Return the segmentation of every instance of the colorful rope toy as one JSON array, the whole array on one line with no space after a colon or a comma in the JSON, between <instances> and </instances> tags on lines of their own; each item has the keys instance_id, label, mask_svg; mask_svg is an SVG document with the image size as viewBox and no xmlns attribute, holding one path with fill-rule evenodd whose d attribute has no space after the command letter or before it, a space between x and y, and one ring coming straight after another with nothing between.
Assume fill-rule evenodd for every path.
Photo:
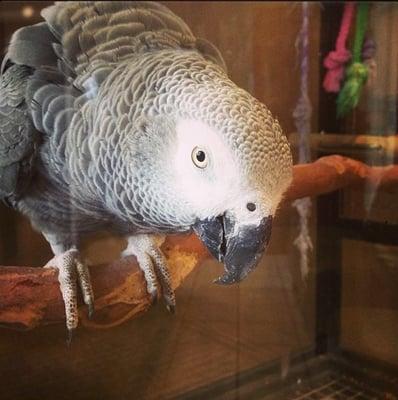
<instances>
[{"instance_id":1,"label":"colorful rope toy","mask_svg":"<svg viewBox=\"0 0 398 400\"><path fill-rule=\"evenodd\" d=\"M340 84L344 76L344 66L351 58L351 52L346 48L346 44L352 22L355 9L355 3L346 3L344 9L340 30L336 43L335 50L330 52L329 53L324 60L324 66L328 69L323 82L323 86L326 92L331 92L338 93L340 90Z\"/></svg>"},{"instance_id":2,"label":"colorful rope toy","mask_svg":"<svg viewBox=\"0 0 398 400\"><path fill-rule=\"evenodd\" d=\"M293 113L294 122L299 136L299 153L298 155L299 163L309 163L311 157L310 152L309 137L311 130L311 121L312 109L310 100L308 87L309 71L310 67L309 62L309 6L308 2L302 2L302 25L296 43L299 49L300 71L300 95ZM300 220L300 231L294 242L300 253L300 267L302 279L307 277L309 272L309 263L310 265L309 253L313 248L309 228L309 220L311 213L311 201L310 196L293 201L293 205L297 210Z\"/></svg>"},{"instance_id":3,"label":"colorful rope toy","mask_svg":"<svg viewBox=\"0 0 398 400\"><path fill-rule=\"evenodd\" d=\"M356 29L353 50L353 56L352 61L346 71L346 79L344 85L337 98L337 117L339 118L344 116L351 110L357 106L362 89L368 77L368 68L366 64L361 61L361 54L367 27L369 4L367 3L359 3L356 19Z\"/></svg>"}]
</instances>

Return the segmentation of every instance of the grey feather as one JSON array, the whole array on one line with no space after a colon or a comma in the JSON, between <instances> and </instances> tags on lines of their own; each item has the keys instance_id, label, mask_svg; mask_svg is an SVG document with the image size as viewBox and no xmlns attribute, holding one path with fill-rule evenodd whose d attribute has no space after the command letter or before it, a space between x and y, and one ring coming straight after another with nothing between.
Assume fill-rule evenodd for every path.
<instances>
[{"instance_id":1,"label":"grey feather","mask_svg":"<svg viewBox=\"0 0 398 400\"><path fill-rule=\"evenodd\" d=\"M35 25L21 28L14 33L8 48L6 58L17 64L33 67L39 67L43 65L55 65L56 61L56 56L52 48L51 43L54 39L48 28L47 24L43 22Z\"/></svg>"},{"instance_id":2,"label":"grey feather","mask_svg":"<svg viewBox=\"0 0 398 400\"><path fill-rule=\"evenodd\" d=\"M4 167L0 167L0 199L4 199L12 195L15 191L16 183L18 179L19 167L19 163L15 163Z\"/></svg>"},{"instance_id":3,"label":"grey feather","mask_svg":"<svg viewBox=\"0 0 398 400\"><path fill-rule=\"evenodd\" d=\"M216 47L210 42L203 38L197 38L195 43L198 50L203 54L205 58L210 60L215 63L219 65L226 71L227 71L227 67L223 58L220 52L217 47Z\"/></svg>"},{"instance_id":4,"label":"grey feather","mask_svg":"<svg viewBox=\"0 0 398 400\"><path fill-rule=\"evenodd\" d=\"M7 69L0 77L0 198L5 199L3 198L18 194L22 185L27 184L32 171L33 166L31 162L36 149L37 137L37 133L34 129L28 113L27 106L25 100L25 92L27 84L27 80L33 71L28 67L14 65ZM19 183L18 178L21 172Z\"/></svg>"}]
</instances>

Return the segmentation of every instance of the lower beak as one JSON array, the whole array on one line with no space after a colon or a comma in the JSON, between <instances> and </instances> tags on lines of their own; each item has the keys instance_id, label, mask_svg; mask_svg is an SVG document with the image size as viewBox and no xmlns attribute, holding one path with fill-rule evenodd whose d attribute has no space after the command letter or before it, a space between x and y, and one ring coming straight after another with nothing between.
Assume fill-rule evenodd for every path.
<instances>
[{"instance_id":1,"label":"lower beak","mask_svg":"<svg viewBox=\"0 0 398 400\"><path fill-rule=\"evenodd\" d=\"M212 255L220 261L224 263L225 272L222 276L215 280L215 283L224 284L231 284L239 282L247 276L256 266L270 240L272 223L272 216L266 217L260 220L258 224L252 224L246 225L240 224L226 213L218 217L197 222L193 228L197 235L207 247Z\"/></svg>"}]
</instances>

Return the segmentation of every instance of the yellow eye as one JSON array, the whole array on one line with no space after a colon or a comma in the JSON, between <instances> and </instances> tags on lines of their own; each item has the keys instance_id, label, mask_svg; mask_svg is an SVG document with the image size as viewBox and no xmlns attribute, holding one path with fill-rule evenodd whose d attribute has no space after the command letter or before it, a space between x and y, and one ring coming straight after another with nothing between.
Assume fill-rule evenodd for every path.
<instances>
[{"instance_id":1,"label":"yellow eye","mask_svg":"<svg viewBox=\"0 0 398 400\"><path fill-rule=\"evenodd\" d=\"M199 168L204 168L207 166L208 162L208 160L205 151L198 147L195 147L192 152L192 155L191 155L193 163Z\"/></svg>"}]
</instances>

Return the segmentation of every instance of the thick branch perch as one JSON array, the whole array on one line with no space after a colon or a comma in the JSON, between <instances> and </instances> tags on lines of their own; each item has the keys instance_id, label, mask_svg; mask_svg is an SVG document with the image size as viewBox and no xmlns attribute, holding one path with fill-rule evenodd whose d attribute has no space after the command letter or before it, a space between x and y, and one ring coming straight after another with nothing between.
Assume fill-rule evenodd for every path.
<instances>
[{"instance_id":1,"label":"thick branch perch","mask_svg":"<svg viewBox=\"0 0 398 400\"><path fill-rule=\"evenodd\" d=\"M19 329L30 329L42 324L64 322L65 318L63 301L61 295L57 278L58 271L53 268L0 267L0 325L7 327ZM79 310L81 324L88 327L103 328L112 327L144 312L151 306L151 301L146 289L146 285L143 274L136 264L134 256L123 260L119 260L107 265L98 265L90 268L91 277L95 298L95 312L92 320L88 319L86 306L82 305ZM169 262L169 266L173 289L177 288L190 272L202 261L208 256L207 251L193 235L180 237L174 236L168 237L162 248Z\"/></svg>"},{"instance_id":2,"label":"thick branch perch","mask_svg":"<svg viewBox=\"0 0 398 400\"><path fill-rule=\"evenodd\" d=\"M299 198L316 196L327 193L350 186L359 186L367 184L376 188L380 187L387 188L398 187L398 165L392 165L380 167L371 167L359 161L338 155L332 155L323 157L312 163L306 164L295 165L293 169L293 181L285 196L286 201L291 201Z\"/></svg>"},{"instance_id":3,"label":"thick branch perch","mask_svg":"<svg viewBox=\"0 0 398 400\"><path fill-rule=\"evenodd\" d=\"M41 324L64 322L64 309L57 279L57 271L53 269L17 267L0 267L0 324L7 327L25 329L33 328ZM88 327L105 328L119 324L147 310L151 306L143 275L134 261L134 257L124 261L117 261L108 265L99 265L91 268L92 281L96 298L95 305L96 311L92 320L88 320L85 306L81 306L80 311L81 324ZM370 167L358 161L335 155L322 158L313 163L295 166L293 182L285 197L285 204L300 197L315 196L353 185L370 184L376 187L398 187L398 165L383 167ZM169 237L163 247L169 263L173 287L178 287L188 274L209 255L195 236Z\"/></svg>"}]
</instances>

